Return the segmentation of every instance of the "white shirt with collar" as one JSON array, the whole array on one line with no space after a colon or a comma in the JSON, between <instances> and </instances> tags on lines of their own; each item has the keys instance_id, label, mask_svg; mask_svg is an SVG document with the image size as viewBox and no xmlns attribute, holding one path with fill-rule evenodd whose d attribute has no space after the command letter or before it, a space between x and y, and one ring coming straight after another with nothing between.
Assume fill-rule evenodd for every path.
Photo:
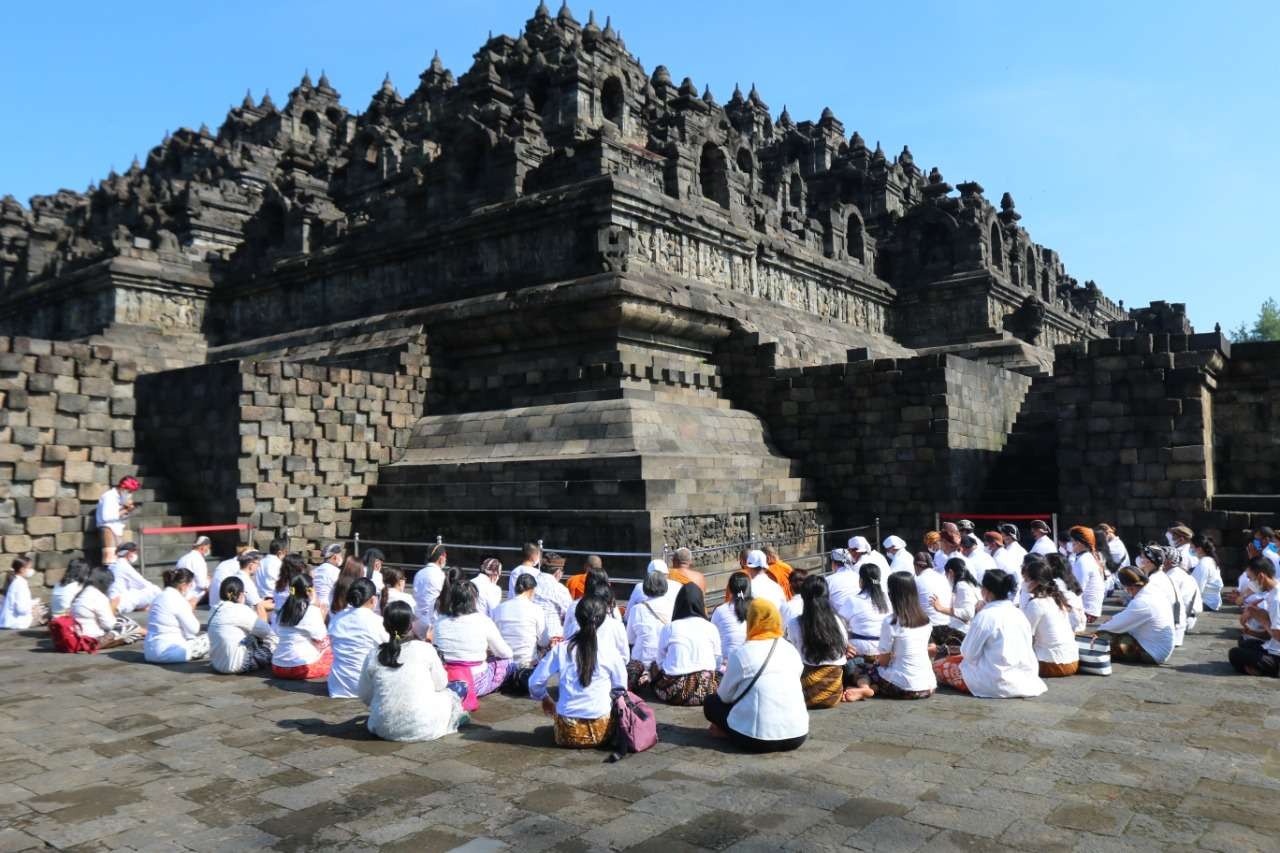
<instances>
[{"instance_id":1,"label":"white shirt with collar","mask_svg":"<svg viewBox=\"0 0 1280 853\"><path fill-rule=\"evenodd\" d=\"M117 608L119 613L125 613L149 607L161 593L161 587L145 579L131 562L123 557L118 557L109 567L113 575L113 580L108 593L110 598L118 600Z\"/></svg>"},{"instance_id":2,"label":"white shirt with collar","mask_svg":"<svg viewBox=\"0 0 1280 853\"><path fill-rule=\"evenodd\" d=\"M227 560L219 564L215 569L210 582L210 597L215 605L220 599L222 582L231 577L239 576L243 584L246 604L251 607L255 607L260 600L255 575L241 572L239 560Z\"/></svg>"},{"instance_id":3,"label":"white shirt with collar","mask_svg":"<svg viewBox=\"0 0 1280 853\"><path fill-rule=\"evenodd\" d=\"M260 599L270 597L274 592L282 564L282 559L272 554L268 554L262 557L258 568L254 574L254 582Z\"/></svg>"},{"instance_id":4,"label":"white shirt with collar","mask_svg":"<svg viewBox=\"0 0 1280 853\"><path fill-rule=\"evenodd\" d=\"M415 604L415 631L421 636L425 636L427 627L434 623L436 605L445 581L445 575L443 569L435 563L428 563L414 575L412 587Z\"/></svg>"},{"instance_id":5,"label":"white shirt with collar","mask_svg":"<svg viewBox=\"0 0 1280 853\"><path fill-rule=\"evenodd\" d=\"M828 597L833 609L843 617L848 607L848 601L859 593L861 589L859 572L851 566L843 566L826 577L828 588Z\"/></svg>"},{"instance_id":6,"label":"white shirt with collar","mask_svg":"<svg viewBox=\"0 0 1280 853\"><path fill-rule=\"evenodd\" d=\"M508 598L515 598L517 594L515 590L515 583L519 576L523 574L531 574L536 575L540 573L537 567L529 564L521 563L513 568L510 573L508 583Z\"/></svg>"},{"instance_id":7,"label":"white shirt with collar","mask_svg":"<svg viewBox=\"0 0 1280 853\"><path fill-rule=\"evenodd\" d=\"M950 617L934 608L929 598L936 596L944 606L950 606L952 599L952 590L945 577L935 569L929 568L920 572L916 577L919 602L929 619L932 625L947 625L950 621Z\"/></svg>"},{"instance_id":8,"label":"white shirt with collar","mask_svg":"<svg viewBox=\"0 0 1280 853\"><path fill-rule=\"evenodd\" d=\"M659 667L666 676L677 676L706 671L717 671L721 654L721 642L718 630L708 619L697 616L692 616L672 621L659 633Z\"/></svg>"},{"instance_id":9,"label":"white shirt with collar","mask_svg":"<svg viewBox=\"0 0 1280 853\"><path fill-rule=\"evenodd\" d=\"M545 647L551 643L544 609L522 594L501 603L495 610L492 617L502 637L512 650L512 659L521 667L532 666L537 659L539 646Z\"/></svg>"},{"instance_id":10,"label":"white shirt with collar","mask_svg":"<svg viewBox=\"0 0 1280 853\"><path fill-rule=\"evenodd\" d=\"M1170 658L1174 649L1174 625L1172 607L1169 596L1165 591L1153 588L1150 582L1129 601L1124 610L1114 615L1106 622L1097 626L1096 631L1117 634L1127 633L1134 637L1146 652L1158 663L1164 663Z\"/></svg>"},{"instance_id":11,"label":"white shirt with collar","mask_svg":"<svg viewBox=\"0 0 1280 853\"><path fill-rule=\"evenodd\" d=\"M1052 597L1031 597L1021 612L1031 628L1036 658L1041 661L1057 664L1073 663L1079 660L1078 647L1074 631L1071 626L1068 611L1060 607Z\"/></svg>"},{"instance_id":12,"label":"white shirt with collar","mask_svg":"<svg viewBox=\"0 0 1280 853\"><path fill-rule=\"evenodd\" d=\"M98 500L95 512L95 526L99 528L108 528L119 539L124 534L123 509L128 499L116 486L105 491Z\"/></svg>"},{"instance_id":13,"label":"white shirt with collar","mask_svg":"<svg viewBox=\"0 0 1280 853\"><path fill-rule=\"evenodd\" d=\"M489 617L493 618L497 608L502 602L502 588L482 572L469 580L477 590L477 609Z\"/></svg>"},{"instance_id":14,"label":"white shirt with collar","mask_svg":"<svg viewBox=\"0 0 1280 853\"><path fill-rule=\"evenodd\" d=\"M1045 692L1048 688L1038 674L1039 662L1035 653L1032 630L1025 616L1008 600L995 600L987 603L972 621L961 647L962 661L960 667L965 684L973 696L984 698L1035 697Z\"/></svg>"},{"instance_id":15,"label":"white shirt with collar","mask_svg":"<svg viewBox=\"0 0 1280 853\"><path fill-rule=\"evenodd\" d=\"M543 608L546 613L548 624L563 624L565 615L575 604L571 594L565 586L557 580L553 573L542 572L537 575L537 585L535 589L533 598L534 602Z\"/></svg>"},{"instance_id":16,"label":"white shirt with collar","mask_svg":"<svg viewBox=\"0 0 1280 853\"><path fill-rule=\"evenodd\" d=\"M662 628L670 622L679 585L671 583L665 595L645 599L627 611L627 639L631 650L630 659L648 665L657 661L659 657L659 638Z\"/></svg>"},{"instance_id":17,"label":"white shirt with collar","mask_svg":"<svg viewBox=\"0 0 1280 853\"><path fill-rule=\"evenodd\" d=\"M389 640L389 636L382 623L370 607L347 607L331 616L328 628L333 660L327 683L330 698L356 698L364 665L371 651Z\"/></svg>"},{"instance_id":18,"label":"white shirt with collar","mask_svg":"<svg viewBox=\"0 0 1280 853\"><path fill-rule=\"evenodd\" d=\"M1088 550L1073 555L1071 562L1073 574L1082 591L1083 604L1086 615L1097 617L1101 615L1103 602L1105 597L1105 580L1098 562Z\"/></svg>"},{"instance_id":19,"label":"white shirt with collar","mask_svg":"<svg viewBox=\"0 0 1280 853\"><path fill-rule=\"evenodd\" d=\"M1051 554L1057 551L1056 547L1051 536L1047 535L1037 537L1033 543L1030 552L1041 556Z\"/></svg>"},{"instance_id":20,"label":"white shirt with collar","mask_svg":"<svg viewBox=\"0 0 1280 853\"><path fill-rule=\"evenodd\" d=\"M573 650L569 641L556 645L544 656L531 676L529 684L530 696L536 700L545 697L547 683L552 676L559 675L559 687L556 711L557 716L575 719L598 720L609 716L612 708L611 691L616 688L625 688L627 684L626 660L617 654L613 644L602 642L598 644L596 667L587 686L582 686Z\"/></svg>"},{"instance_id":21,"label":"white shirt with collar","mask_svg":"<svg viewBox=\"0 0 1280 853\"><path fill-rule=\"evenodd\" d=\"M197 550L193 549L177 561L176 568L184 568L192 572L195 580L187 596L197 601L208 591L210 578L208 565L206 557Z\"/></svg>"},{"instance_id":22,"label":"white shirt with collar","mask_svg":"<svg viewBox=\"0 0 1280 853\"><path fill-rule=\"evenodd\" d=\"M953 587L951 608L953 612L947 625L962 632L967 632L970 623L977 612L981 597L978 587L967 581L962 580Z\"/></svg>"},{"instance_id":23,"label":"white shirt with collar","mask_svg":"<svg viewBox=\"0 0 1280 853\"><path fill-rule=\"evenodd\" d=\"M726 721L734 732L761 740L787 740L805 735L809 732L809 717L800 681L804 666L799 652L784 638L747 641L731 656L717 692L718 696L727 703L739 698L763 666L764 671L751 689L733 706ZM769 657L771 646L774 653Z\"/></svg>"},{"instance_id":24,"label":"white shirt with collar","mask_svg":"<svg viewBox=\"0 0 1280 853\"><path fill-rule=\"evenodd\" d=\"M340 574L340 567L326 561L313 568L312 577L315 594L314 603L319 606L328 609L332 596L333 588Z\"/></svg>"},{"instance_id":25,"label":"white shirt with collar","mask_svg":"<svg viewBox=\"0 0 1280 853\"><path fill-rule=\"evenodd\" d=\"M786 600L782 587L773 580L766 571L758 571L751 581L752 594L754 598L766 600L774 603L777 608L782 608Z\"/></svg>"},{"instance_id":26,"label":"white shirt with collar","mask_svg":"<svg viewBox=\"0 0 1280 853\"><path fill-rule=\"evenodd\" d=\"M889 562L889 573L902 572L910 574L914 574L915 570L914 565L914 559L911 553L907 549L903 548L896 551Z\"/></svg>"}]
</instances>

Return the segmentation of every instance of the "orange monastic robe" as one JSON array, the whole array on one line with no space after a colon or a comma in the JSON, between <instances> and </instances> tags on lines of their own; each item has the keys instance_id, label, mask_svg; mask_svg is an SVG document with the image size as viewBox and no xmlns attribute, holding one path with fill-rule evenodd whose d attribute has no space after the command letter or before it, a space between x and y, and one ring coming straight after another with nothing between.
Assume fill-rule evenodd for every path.
<instances>
[{"instance_id":1,"label":"orange monastic robe","mask_svg":"<svg viewBox=\"0 0 1280 853\"><path fill-rule=\"evenodd\" d=\"M791 588L789 579L793 569L790 565L780 560L768 565L766 570L769 574L782 589L787 599L793 598L793 592Z\"/></svg>"},{"instance_id":2,"label":"orange monastic robe","mask_svg":"<svg viewBox=\"0 0 1280 853\"><path fill-rule=\"evenodd\" d=\"M569 578L564 582L571 594L574 600L580 600L584 595L587 576L587 572L582 572Z\"/></svg>"}]
</instances>

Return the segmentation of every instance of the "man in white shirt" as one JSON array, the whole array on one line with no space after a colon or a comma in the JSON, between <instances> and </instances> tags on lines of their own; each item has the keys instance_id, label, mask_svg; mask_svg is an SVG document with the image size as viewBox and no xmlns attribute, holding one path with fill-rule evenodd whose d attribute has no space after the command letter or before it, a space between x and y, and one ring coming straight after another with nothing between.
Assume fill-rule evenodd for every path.
<instances>
[{"instance_id":1,"label":"man in white shirt","mask_svg":"<svg viewBox=\"0 0 1280 853\"><path fill-rule=\"evenodd\" d=\"M210 593L211 607L221 600L221 585L226 579L238 575L244 585L245 604L254 608L262 598L259 593L255 581L255 574L259 568L262 555L257 551L249 549L246 545L245 550L239 552L236 557L222 562L215 568L210 585ZM267 597L269 604L274 602Z\"/></svg>"},{"instance_id":2,"label":"man in white shirt","mask_svg":"<svg viewBox=\"0 0 1280 853\"><path fill-rule=\"evenodd\" d=\"M333 589L340 573L344 557L344 546L340 543L331 543L322 550L322 562L312 570L312 577L315 597L314 603L324 615L328 613Z\"/></svg>"},{"instance_id":3,"label":"man in white shirt","mask_svg":"<svg viewBox=\"0 0 1280 853\"><path fill-rule=\"evenodd\" d=\"M982 543L977 537L971 534L966 534L961 540L959 556L965 561L969 570L980 585L986 571L999 568L994 558L983 548ZM1020 580L1021 574L1020 567L1018 571L1010 572L1015 581L1015 592Z\"/></svg>"},{"instance_id":4,"label":"man in white shirt","mask_svg":"<svg viewBox=\"0 0 1280 853\"><path fill-rule=\"evenodd\" d=\"M116 487L108 489L99 497L95 512L95 525L99 531L102 547L102 565L110 566L116 561L117 547L125 538L125 522L130 514L134 510L133 495L140 487L139 481L133 477L125 477L120 479Z\"/></svg>"},{"instance_id":5,"label":"man in white shirt","mask_svg":"<svg viewBox=\"0 0 1280 853\"><path fill-rule=\"evenodd\" d=\"M126 614L132 611L147 609L162 591L157 585L145 579L135 567L139 555L137 546L130 541L116 545L116 560L109 566L114 578L107 594L118 613Z\"/></svg>"},{"instance_id":6,"label":"man in white shirt","mask_svg":"<svg viewBox=\"0 0 1280 853\"><path fill-rule=\"evenodd\" d=\"M835 570L826 577L828 588L828 596L832 609L837 613L844 613L846 603L861 591L859 572L854 565L854 559L847 549L841 548L832 550L830 558Z\"/></svg>"},{"instance_id":7,"label":"man in white shirt","mask_svg":"<svg viewBox=\"0 0 1280 853\"><path fill-rule=\"evenodd\" d=\"M514 666L521 669L529 669L536 665L542 654L552 643L545 610L533 601L537 583L535 576L527 575L517 579L515 596L503 602L495 609L493 618L503 638L512 649Z\"/></svg>"},{"instance_id":8,"label":"man in white shirt","mask_svg":"<svg viewBox=\"0 0 1280 853\"><path fill-rule=\"evenodd\" d=\"M949 610L952 600L952 589L944 574L930 565L926 565L916 569L916 581L919 601L932 627L930 641L937 645L957 645L963 641L963 633L950 626L950 616L939 611L933 604L933 599Z\"/></svg>"},{"instance_id":9,"label":"man in white shirt","mask_svg":"<svg viewBox=\"0 0 1280 853\"><path fill-rule=\"evenodd\" d=\"M413 577L413 595L415 602L415 617L413 625L413 633L420 639L425 639L434 621L436 603L442 590L445 580L444 568L447 563L447 552L443 545L437 544L429 552L426 564Z\"/></svg>"},{"instance_id":10,"label":"man in white shirt","mask_svg":"<svg viewBox=\"0 0 1280 853\"><path fill-rule=\"evenodd\" d=\"M751 588L753 597L770 601L781 609L786 600L783 590L769 575L767 570L768 566L767 557L763 550L753 549L747 552L745 568L751 576Z\"/></svg>"},{"instance_id":11,"label":"man in white shirt","mask_svg":"<svg viewBox=\"0 0 1280 853\"><path fill-rule=\"evenodd\" d=\"M192 550L177 561L176 567L187 569L192 572L195 580L188 593L189 600L198 603L205 595L209 586L209 571L207 559L212 547L209 536L199 535L193 543Z\"/></svg>"},{"instance_id":12,"label":"man in white shirt","mask_svg":"<svg viewBox=\"0 0 1280 853\"><path fill-rule=\"evenodd\" d=\"M1266 640L1262 642L1245 639L1239 646L1229 649L1229 661L1236 671L1246 675L1273 677L1280 676L1280 588L1277 584L1275 565L1260 556L1250 559L1250 567L1254 574L1256 587L1265 595L1260 606L1247 608L1245 616L1254 616L1261 622L1264 616L1268 623Z\"/></svg>"},{"instance_id":13,"label":"man in white shirt","mask_svg":"<svg viewBox=\"0 0 1280 853\"><path fill-rule=\"evenodd\" d=\"M522 549L522 562L511 570L508 583L508 597L515 597L515 582L517 577L522 574L532 574L536 576L539 572L538 565L541 559L541 548L536 542L526 542Z\"/></svg>"},{"instance_id":14,"label":"man in white shirt","mask_svg":"<svg viewBox=\"0 0 1280 853\"><path fill-rule=\"evenodd\" d=\"M548 624L563 625L565 614L574 604L573 598L566 587L560 582L565 564L565 557L552 552L542 554L541 571L537 577L537 587L532 600L544 609Z\"/></svg>"},{"instance_id":15,"label":"man in white shirt","mask_svg":"<svg viewBox=\"0 0 1280 853\"><path fill-rule=\"evenodd\" d=\"M1010 564L1015 564L1020 568L1027 553L1027 549L1019 542L1019 531L1016 525L1007 522L1001 524L997 529L1001 535L1003 550L1011 556L1009 560Z\"/></svg>"},{"instance_id":16,"label":"man in white shirt","mask_svg":"<svg viewBox=\"0 0 1280 853\"><path fill-rule=\"evenodd\" d=\"M889 573L902 572L910 574L915 571L914 557L908 549L904 540L895 535L891 535L883 541L882 546L889 560Z\"/></svg>"},{"instance_id":17,"label":"man in white shirt","mask_svg":"<svg viewBox=\"0 0 1280 853\"><path fill-rule=\"evenodd\" d=\"M219 601L221 581L239 572L239 556L249 551L251 547L249 543L241 541L237 543L234 555L217 563L211 573L209 587L209 603L211 607Z\"/></svg>"},{"instance_id":18,"label":"man in white shirt","mask_svg":"<svg viewBox=\"0 0 1280 853\"><path fill-rule=\"evenodd\" d=\"M476 597L477 611L492 618L497 608L502 603L502 591L498 581L502 567L500 562L495 558L489 557L482 561L479 573L469 581L476 589Z\"/></svg>"},{"instance_id":19,"label":"man in white shirt","mask_svg":"<svg viewBox=\"0 0 1280 853\"><path fill-rule=\"evenodd\" d=\"M892 571L888 562L880 553L875 551L864 536L854 536L848 540L848 549L855 562L854 566L855 570L859 570L864 562L876 565L879 569L882 588L887 592L888 578Z\"/></svg>"},{"instance_id":20,"label":"man in white shirt","mask_svg":"<svg viewBox=\"0 0 1280 853\"><path fill-rule=\"evenodd\" d=\"M271 540L269 547L269 553L263 556L254 577L254 584L260 598L265 599L271 599L278 581L283 558L287 552L287 542L280 540Z\"/></svg>"},{"instance_id":21,"label":"man in white shirt","mask_svg":"<svg viewBox=\"0 0 1280 853\"><path fill-rule=\"evenodd\" d=\"M1030 552L1039 555L1053 554L1057 549L1053 539L1051 529L1047 523L1039 519L1031 521L1030 528L1034 540Z\"/></svg>"}]
</instances>

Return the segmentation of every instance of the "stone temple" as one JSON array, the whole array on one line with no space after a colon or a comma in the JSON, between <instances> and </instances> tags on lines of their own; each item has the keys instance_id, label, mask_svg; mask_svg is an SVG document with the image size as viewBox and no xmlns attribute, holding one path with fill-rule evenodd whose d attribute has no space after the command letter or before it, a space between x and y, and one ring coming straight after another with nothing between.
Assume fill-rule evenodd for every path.
<instances>
[{"instance_id":1,"label":"stone temple","mask_svg":"<svg viewBox=\"0 0 1280 853\"><path fill-rule=\"evenodd\" d=\"M939 511L1058 511L1065 520L1113 521L1127 539L1158 537L1175 517L1231 537L1275 510L1280 442L1266 424L1280 413L1280 350L1274 345L1231 346L1218 333L1194 334L1177 303L1130 310L1070 276L1057 252L1032 240L1009 192L993 203L975 180L952 184L904 150L892 157L826 110L814 121L773 113L754 86L720 97L660 65L647 72L612 25L539 6L518 35L489 37L457 78L435 57L406 95L387 79L361 112L350 111L325 75L307 76L280 102L246 96L217 129L178 129L127 170L87 189L0 203L0 346L0 553L35 552L48 580L72 555L95 548L90 509L99 493L122 474L141 474L145 523L253 522L262 541L287 528L297 545L351 538L516 544L533 537L567 548L657 552L665 545L725 546L702 557L714 569L747 540L767 539L795 552L813 549L818 527L870 523L913 536Z\"/></svg>"}]
</instances>

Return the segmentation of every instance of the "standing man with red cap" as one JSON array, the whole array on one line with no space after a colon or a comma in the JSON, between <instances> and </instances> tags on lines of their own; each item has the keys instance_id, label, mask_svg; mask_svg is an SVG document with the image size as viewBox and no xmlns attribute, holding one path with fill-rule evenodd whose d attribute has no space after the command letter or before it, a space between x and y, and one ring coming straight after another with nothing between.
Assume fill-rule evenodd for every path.
<instances>
[{"instance_id":1,"label":"standing man with red cap","mask_svg":"<svg viewBox=\"0 0 1280 853\"><path fill-rule=\"evenodd\" d=\"M102 547L102 565L110 566L116 561L116 546L126 540L125 531L125 521L134 509L133 494L141 487L139 482L135 477L127 476L120 479L116 487L106 490L98 500L95 515L95 525L99 531Z\"/></svg>"}]
</instances>

